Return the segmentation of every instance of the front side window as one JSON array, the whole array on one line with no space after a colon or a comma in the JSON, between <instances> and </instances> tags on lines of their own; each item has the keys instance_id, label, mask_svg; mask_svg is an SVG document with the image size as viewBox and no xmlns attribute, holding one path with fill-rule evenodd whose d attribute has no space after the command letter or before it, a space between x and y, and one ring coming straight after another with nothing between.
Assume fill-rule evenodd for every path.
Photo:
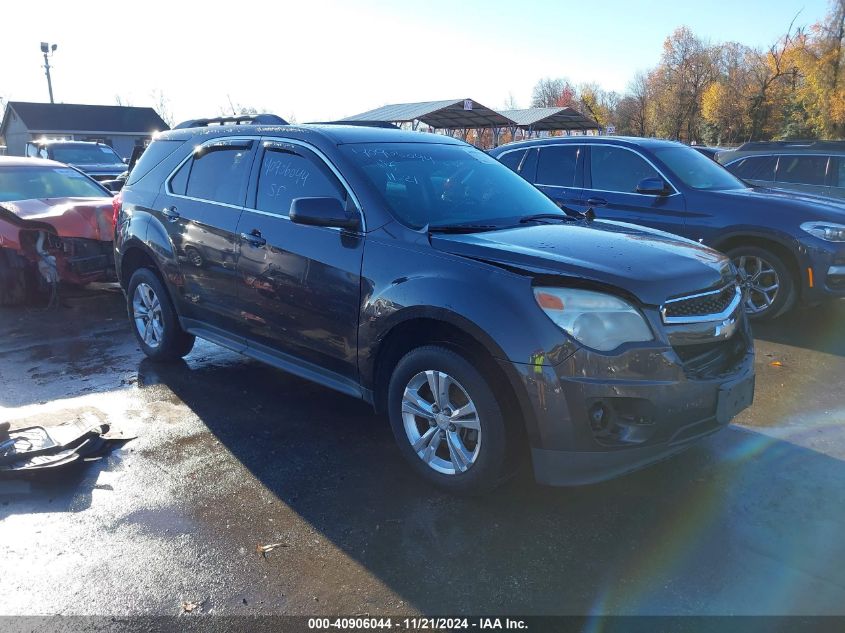
<instances>
[{"instance_id":1,"label":"front side window","mask_svg":"<svg viewBox=\"0 0 845 633\"><path fill-rule=\"evenodd\" d=\"M184 164L171 180L171 190L176 193L203 200L235 205L243 204L252 154L250 145L233 145L207 146L199 150L193 158Z\"/></svg>"},{"instance_id":2,"label":"front side window","mask_svg":"<svg viewBox=\"0 0 845 633\"><path fill-rule=\"evenodd\" d=\"M828 156L780 156L775 177L776 182L812 185L825 185Z\"/></svg>"},{"instance_id":3,"label":"front side window","mask_svg":"<svg viewBox=\"0 0 845 633\"><path fill-rule=\"evenodd\" d=\"M592 189L611 192L636 193L637 186L643 179L660 177L654 168L646 161L634 152L619 147L599 145L591 146L590 170L592 181ZM711 160L693 150L689 150L705 161Z\"/></svg>"},{"instance_id":4,"label":"front side window","mask_svg":"<svg viewBox=\"0 0 845 633\"><path fill-rule=\"evenodd\" d=\"M499 157L499 161L504 165L513 171L517 172L522 159L524 157L526 150L519 150L517 151L511 151L504 154Z\"/></svg>"},{"instance_id":5,"label":"front side window","mask_svg":"<svg viewBox=\"0 0 845 633\"><path fill-rule=\"evenodd\" d=\"M692 189L710 191L731 190L747 188L747 184L740 180L719 164L693 149L689 147L678 145L658 147L652 150L655 157L661 161L668 169L670 173L688 187Z\"/></svg>"},{"instance_id":6,"label":"front side window","mask_svg":"<svg viewBox=\"0 0 845 633\"><path fill-rule=\"evenodd\" d=\"M45 198L86 197L109 197L112 195L83 174L69 167L47 167L13 166L0 169L0 202Z\"/></svg>"},{"instance_id":7,"label":"front side window","mask_svg":"<svg viewBox=\"0 0 845 633\"><path fill-rule=\"evenodd\" d=\"M329 169L318 159L307 156L305 151L291 145L284 148L268 147L264 153L257 184L255 208L259 210L288 216L293 199L305 197L332 197L345 200L345 191Z\"/></svg>"},{"instance_id":8,"label":"front side window","mask_svg":"<svg viewBox=\"0 0 845 633\"><path fill-rule=\"evenodd\" d=\"M424 143L369 143L341 145L341 150L380 197L386 206L399 221L414 228L462 224L501 225L515 222L527 215L541 213L563 214L560 209L535 187L492 157L472 147L463 145Z\"/></svg>"},{"instance_id":9,"label":"front side window","mask_svg":"<svg viewBox=\"0 0 845 633\"><path fill-rule=\"evenodd\" d=\"M575 182L577 161L580 147L559 145L560 146L548 146L540 148L540 152L536 180L537 184L567 187L573 187Z\"/></svg>"}]
</instances>

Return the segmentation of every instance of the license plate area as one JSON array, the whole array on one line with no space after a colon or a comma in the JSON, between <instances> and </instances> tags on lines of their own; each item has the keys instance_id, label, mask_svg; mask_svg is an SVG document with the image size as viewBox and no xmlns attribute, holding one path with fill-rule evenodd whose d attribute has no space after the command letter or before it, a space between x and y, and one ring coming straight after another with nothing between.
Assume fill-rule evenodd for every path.
<instances>
[{"instance_id":1,"label":"license plate area","mask_svg":"<svg viewBox=\"0 0 845 633\"><path fill-rule=\"evenodd\" d=\"M751 376L740 381L728 384L721 387L719 392L716 416L717 422L721 425L726 425L740 412L750 406L753 402L755 386L755 377Z\"/></svg>"}]
</instances>

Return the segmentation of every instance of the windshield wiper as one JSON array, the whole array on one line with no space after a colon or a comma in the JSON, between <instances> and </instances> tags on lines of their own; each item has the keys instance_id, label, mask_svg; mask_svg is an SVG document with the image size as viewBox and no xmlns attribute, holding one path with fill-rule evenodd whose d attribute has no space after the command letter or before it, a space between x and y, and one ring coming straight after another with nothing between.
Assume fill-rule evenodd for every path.
<instances>
[{"instance_id":1,"label":"windshield wiper","mask_svg":"<svg viewBox=\"0 0 845 633\"><path fill-rule=\"evenodd\" d=\"M426 229L428 233L470 233L487 231L499 229L504 227L494 225L472 224L450 224L446 225L428 225Z\"/></svg>"},{"instance_id":2,"label":"windshield wiper","mask_svg":"<svg viewBox=\"0 0 845 633\"><path fill-rule=\"evenodd\" d=\"M566 221L571 222L583 218L583 214L578 217L574 217L564 213L560 214L548 213L539 213L520 218L519 222L521 224L543 220L549 219Z\"/></svg>"}]
</instances>

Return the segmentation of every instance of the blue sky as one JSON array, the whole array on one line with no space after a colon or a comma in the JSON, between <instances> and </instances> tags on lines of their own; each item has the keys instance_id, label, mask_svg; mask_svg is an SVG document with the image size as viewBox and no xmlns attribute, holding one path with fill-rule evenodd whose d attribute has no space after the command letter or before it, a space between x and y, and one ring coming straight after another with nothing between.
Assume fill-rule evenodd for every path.
<instances>
[{"instance_id":1,"label":"blue sky","mask_svg":"<svg viewBox=\"0 0 845 633\"><path fill-rule=\"evenodd\" d=\"M521 107L529 106L532 85L543 76L565 76L574 82L591 81L621 92L634 72L652 67L659 59L663 41L677 26L686 25L711 42L733 40L754 46L767 46L783 33L797 12L799 26L819 21L827 12L828 0L640 1L605 0L601 2L533 0L433 0L410 2L395 0L277 2L250 1L241 15L224 11L234 3L222 4L149 0L144 3L42 0L4 9L4 35L0 44L0 97L36 101L48 99L38 42L46 40L60 44L53 61L55 94L58 101L114 104L116 95L135 105L153 105L152 91L163 91L177 120L218 113L229 101L265 109L303 121L337 118L389 103L471 97L491 107L501 107L511 92Z\"/></svg>"}]
</instances>

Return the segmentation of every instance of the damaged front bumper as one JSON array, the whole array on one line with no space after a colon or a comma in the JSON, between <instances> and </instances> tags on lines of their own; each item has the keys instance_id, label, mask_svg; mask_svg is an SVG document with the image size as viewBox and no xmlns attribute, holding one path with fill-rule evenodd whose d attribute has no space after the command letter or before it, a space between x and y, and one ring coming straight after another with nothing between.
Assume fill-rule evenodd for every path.
<instances>
[{"instance_id":1,"label":"damaged front bumper","mask_svg":"<svg viewBox=\"0 0 845 633\"><path fill-rule=\"evenodd\" d=\"M703 340L700 331L662 328L663 341L632 345L612 356L581 348L557 365L521 365L517 366L537 420L536 433L531 450L537 482L553 485L577 485L593 483L614 477L663 459L686 448L696 441L723 428L753 401L755 375L753 344L745 317L740 307L736 316L737 323L729 335Z\"/></svg>"}]
</instances>

